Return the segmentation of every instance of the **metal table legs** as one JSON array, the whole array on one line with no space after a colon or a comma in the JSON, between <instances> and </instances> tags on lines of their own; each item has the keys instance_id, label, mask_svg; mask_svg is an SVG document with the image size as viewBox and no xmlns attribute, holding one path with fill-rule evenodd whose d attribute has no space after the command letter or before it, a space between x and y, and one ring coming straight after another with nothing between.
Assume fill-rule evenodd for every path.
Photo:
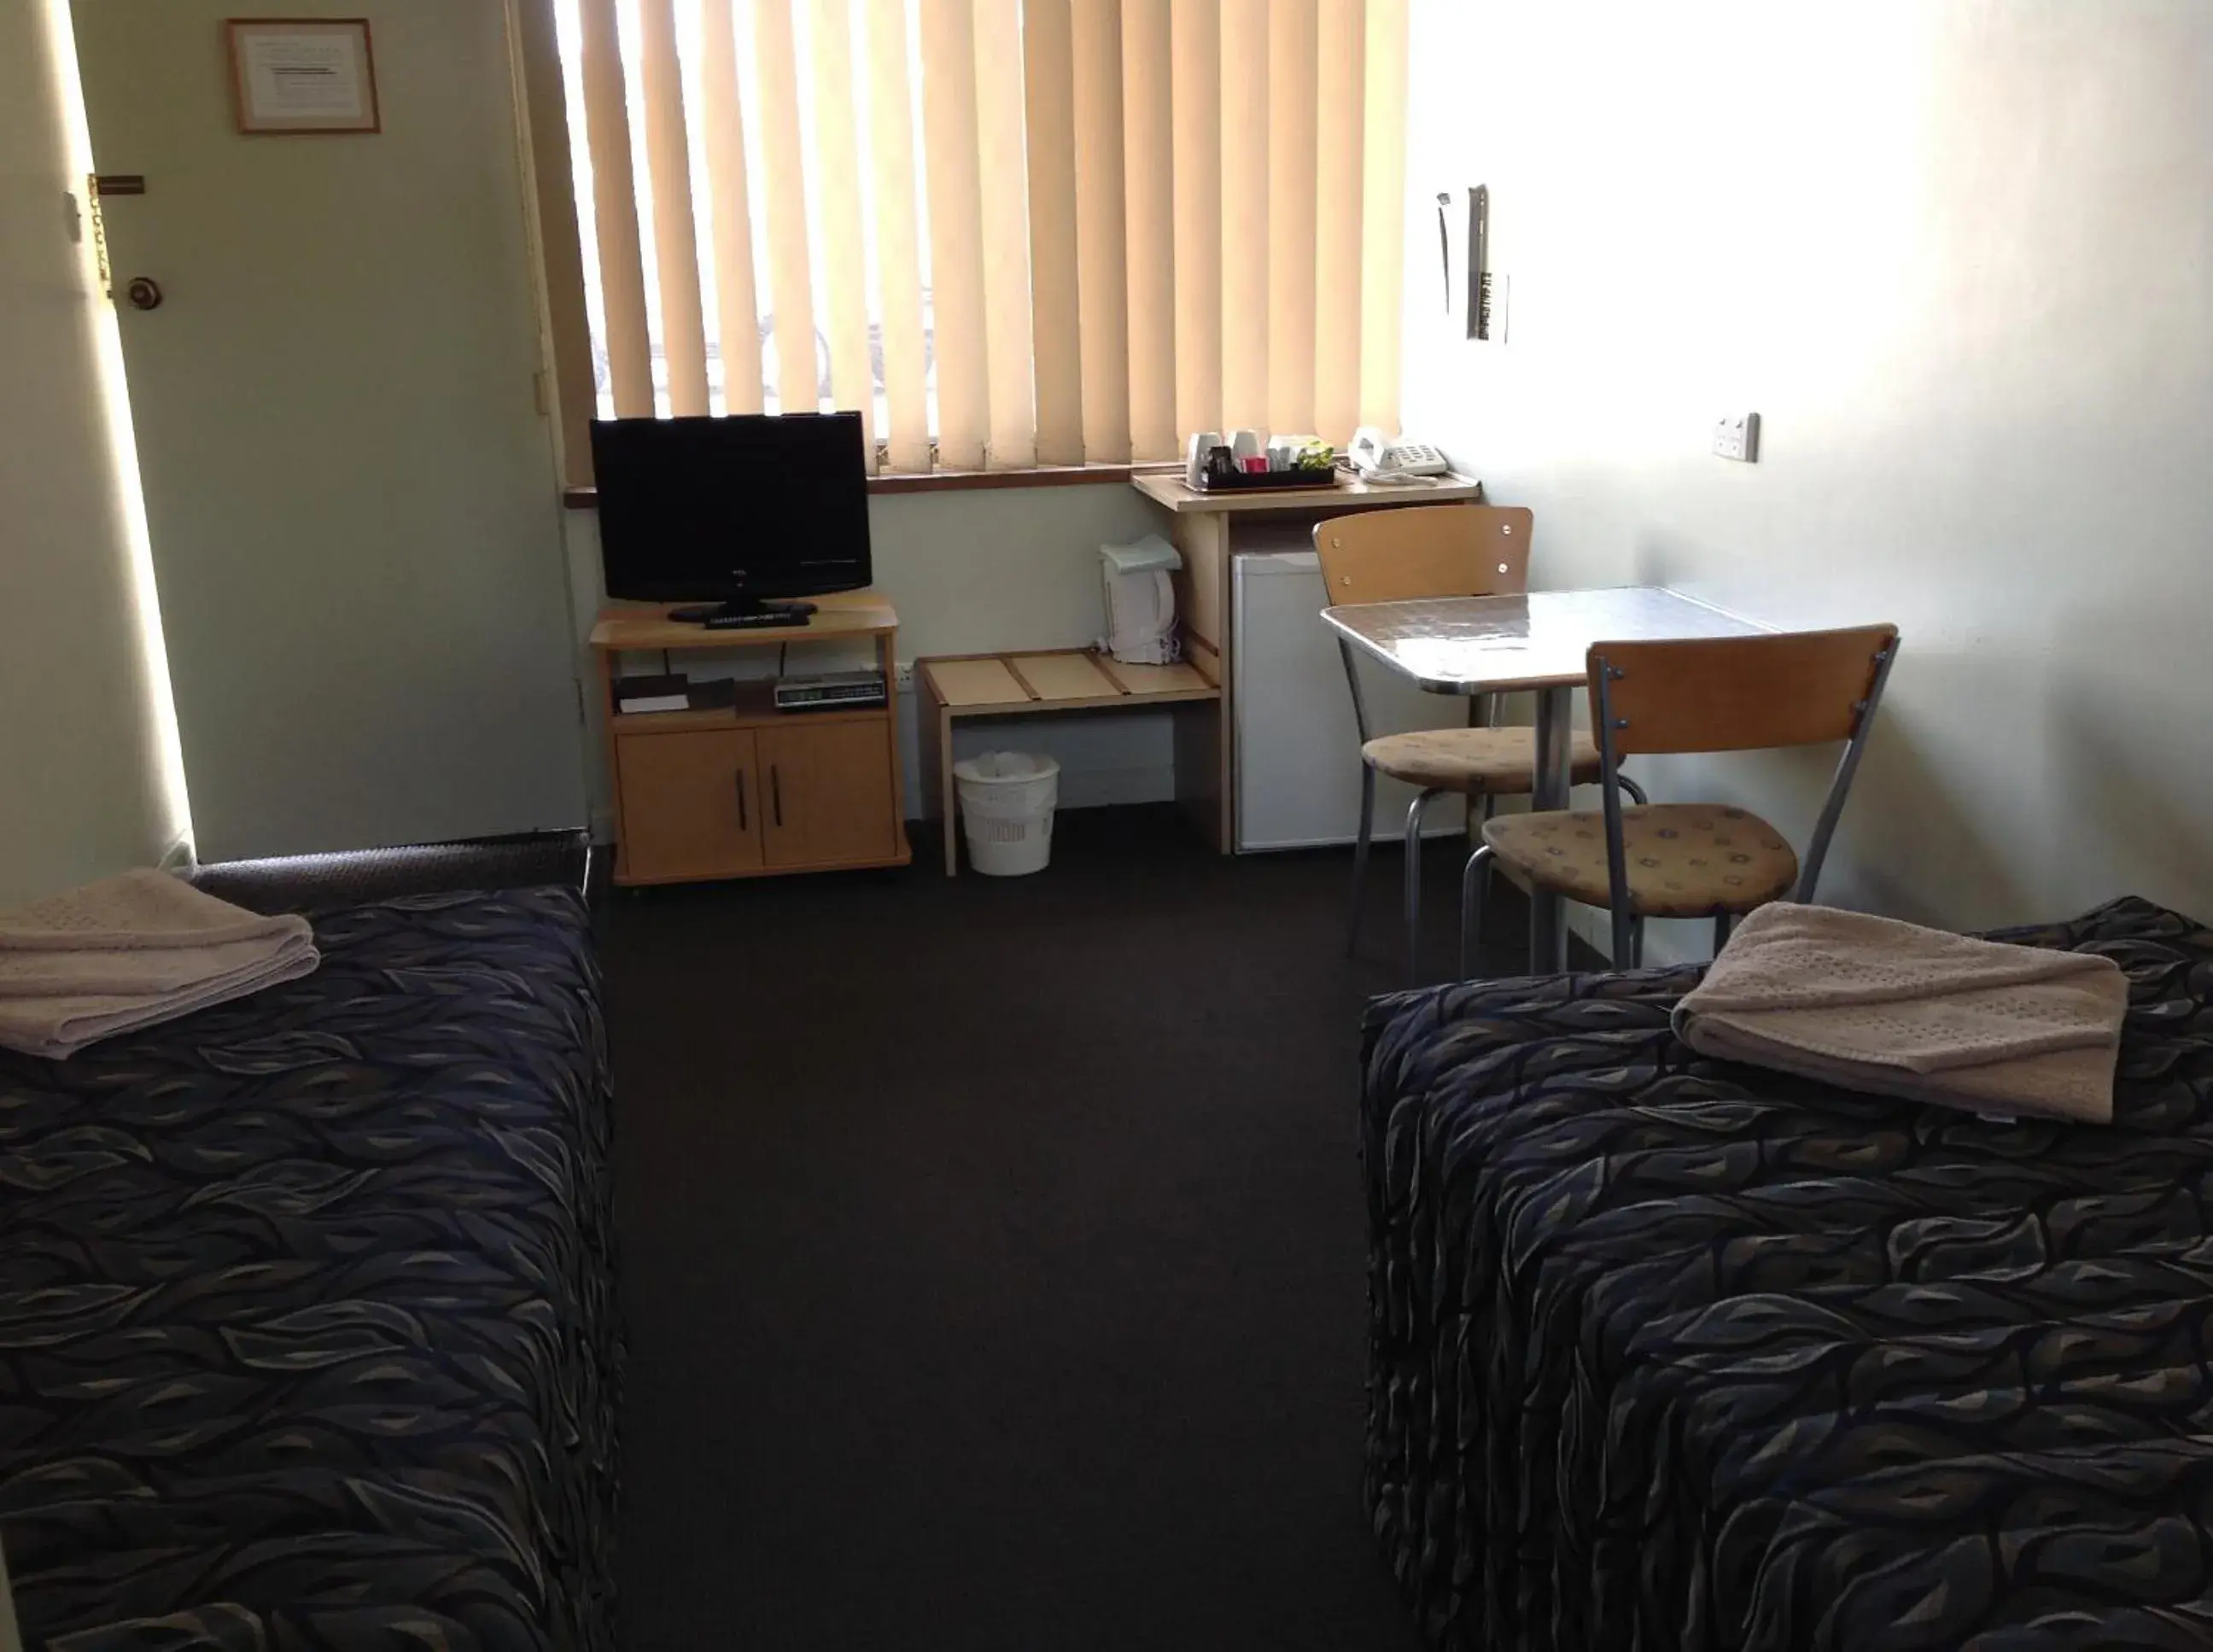
<instances>
[{"instance_id":1,"label":"metal table legs","mask_svg":"<svg viewBox=\"0 0 2213 1652\"><path fill-rule=\"evenodd\" d=\"M1535 812L1564 809L1569 806L1574 685L1539 690L1536 698L1536 771L1532 807ZM1530 899L1530 969L1533 974L1561 972L1567 967L1567 935L1562 897L1541 889L1532 889Z\"/></svg>"}]
</instances>

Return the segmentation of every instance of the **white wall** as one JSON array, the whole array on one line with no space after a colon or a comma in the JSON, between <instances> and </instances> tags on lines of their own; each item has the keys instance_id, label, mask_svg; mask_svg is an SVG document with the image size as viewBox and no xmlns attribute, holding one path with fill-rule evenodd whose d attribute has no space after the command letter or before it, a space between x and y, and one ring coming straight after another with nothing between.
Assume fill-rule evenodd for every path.
<instances>
[{"instance_id":1,"label":"white wall","mask_svg":"<svg viewBox=\"0 0 2213 1652\"><path fill-rule=\"evenodd\" d=\"M165 680L146 613L152 595L126 443L120 454L107 392L115 364L113 315L99 293L85 236L72 234L66 193L81 190L88 160L69 44L44 3L0 5L0 910L137 864L154 863L182 840L187 826Z\"/></svg>"},{"instance_id":2,"label":"white wall","mask_svg":"<svg viewBox=\"0 0 2213 1652\"><path fill-rule=\"evenodd\" d=\"M1161 527L1155 513L1127 483L1070 487L1014 488L876 495L869 502L875 583L890 597L901 619L898 657L1082 645L1095 640L1101 625L1098 545L1128 541ZM1172 732L1161 714L1114 714L969 725L956 736L957 755L1004 744L1049 753L1063 763L1062 799L1068 807L1161 801L1174 796ZM590 511L570 511L568 532L574 604L585 632L603 600L595 518ZM602 738L594 722L590 782L595 830L608 836L610 803ZM921 814L912 696L900 708L910 816ZM692 655L692 674L745 668L744 656ZM791 668L836 668L834 656L804 662L795 654Z\"/></svg>"},{"instance_id":3,"label":"white wall","mask_svg":"<svg viewBox=\"0 0 2213 1652\"><path fill-rule=\"evenodd\" d=\"M1692 7L1575 0L1416 0L1411 90L1405 424L1487 481L1492 498L1535 508L1539 585L1661 582L1783 626L1895 619L1905 646L1822 892L1827 899L1962 927L2054 917L2127 891L2213 916L2213 779L2198 681L2213 619L2213 7L2183 0L1715 0ZM1439 321L1433 195L1480 182L1493 192L1493 271L1509 278L1505 344L1467 344ZM1652 765L1655 796L1727 796L1763 809L1803 843L1826 780L1826 762L1779 754ZM1759 463L1733 465L1705 451L1714 418L1756 409L1765 421ZM1675 934L1656 943L1699 953L1704 938Z\"/></svg>"}]
</instances>

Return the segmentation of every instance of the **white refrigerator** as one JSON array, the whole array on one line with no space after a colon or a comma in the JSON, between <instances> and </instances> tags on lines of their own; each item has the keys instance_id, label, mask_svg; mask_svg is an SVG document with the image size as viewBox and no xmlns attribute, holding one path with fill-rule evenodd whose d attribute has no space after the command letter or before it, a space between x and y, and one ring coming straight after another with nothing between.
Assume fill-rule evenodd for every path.
<instances>
[{"instance_id":1,"label":"white refrigerator","mask_svg":"<svg viewBox=\"0 0 2213 1652\"><path fill-rule=\"evenodd\" d=\"M1240 852L1350 844L1356 834L1361 769L1356 727L1336 637L1318 616L1328 600L1316 556L1310 549L1241 554L1232 560L1237 846ZM1427 694L1370 658L1358 665L1373 734L1466 725L1470 704L1464 698ZM1397 838L1416 789L1379 777L1374 830L1380 839ZM1451 835L1464 830L1461 810L1442 800L1430 809L1426 829L1430 835Z\"/></svg>"}]
</instances>

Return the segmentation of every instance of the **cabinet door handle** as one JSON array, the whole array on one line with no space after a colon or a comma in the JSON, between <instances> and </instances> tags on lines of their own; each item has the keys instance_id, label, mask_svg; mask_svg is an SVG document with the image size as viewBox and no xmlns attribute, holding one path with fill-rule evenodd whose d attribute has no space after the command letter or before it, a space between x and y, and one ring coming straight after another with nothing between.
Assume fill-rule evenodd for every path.
<instances>
[{"instance_id":1,"label":"cabinet door handle","mask_svg":"<svg viewBox=\"0 0 2213 1652\"><path fill-rule=\"evenodd\" d=\"M735 787L741 830L749 830L745 771L741 769L735 771Z\"/></svg>"},{"instance_id":2,"label":"cabinet door handle","mask_svg":"<svg viewBox=\"0 0 2213 1652\"><path fill-rule=\"evenodd\" d=\"M780 828L783 824L781 808L780 777L777 766L772 763L771 768L772 809L775 825Z\"/></svg>"}]
</instances>

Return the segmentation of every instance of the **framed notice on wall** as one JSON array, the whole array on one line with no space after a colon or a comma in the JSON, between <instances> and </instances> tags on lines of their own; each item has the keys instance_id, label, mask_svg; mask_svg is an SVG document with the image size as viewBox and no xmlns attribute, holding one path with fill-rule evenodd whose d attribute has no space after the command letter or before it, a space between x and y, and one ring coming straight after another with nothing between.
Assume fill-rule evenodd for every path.
<instances>
[{"instance_id":1,"label":"framed notice on wall","mask_svg":"<svg viewBox=\"0 0 2213 1652\"><path fill-rule=\"evenodd\" d=\"M381 130L369 23L366 19L229 19L225 25L234 104L239 131L250 134L296 134L376 132Z\"/></svg>"}]
</instances>

